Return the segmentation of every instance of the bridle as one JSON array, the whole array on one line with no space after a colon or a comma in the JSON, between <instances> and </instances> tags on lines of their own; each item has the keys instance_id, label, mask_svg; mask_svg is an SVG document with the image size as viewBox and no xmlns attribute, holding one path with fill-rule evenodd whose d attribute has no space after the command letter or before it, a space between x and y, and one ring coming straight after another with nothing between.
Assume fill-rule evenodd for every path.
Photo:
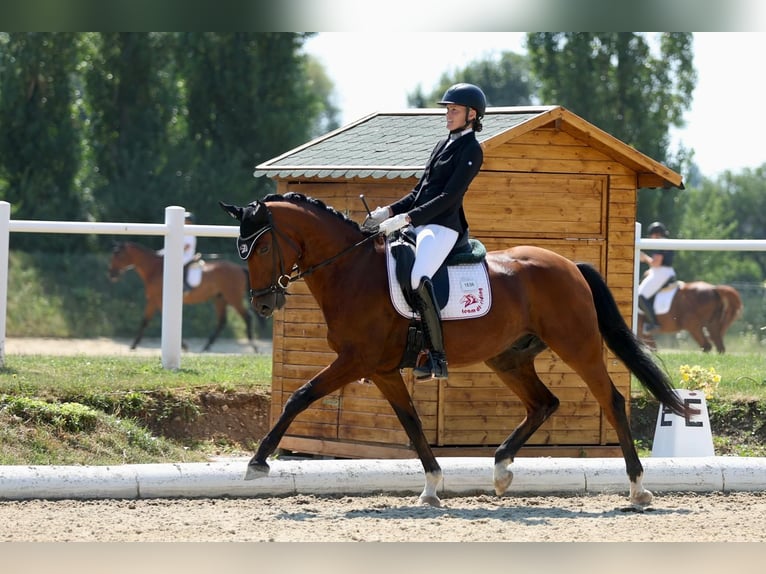
<instances>
[{"instance_id":1,"label":"bridle","mask_svg":"<svg viewBox=\"0 0 766 574\"><path fill-rule=\"evenodd\" d=\"M238 242L240 257L245 260L249 259L255 242L265 233L270 232L272 239L272 243L275 247L272 252L272 278L270 286L260 289L249 289L250 303L254 299L269 295L276 297L280 296L284 297L291 294L287 291L289 284L299 280L330 264L344 255L378 236L378 234L369 235L334 255L320 262L301 271L297 262L291 267L289 274L285 270L284 258L281 247L277 237L283 238L297 253L297 261L302 258L303 252L298 244L287 235L276 227L270 210L262 204L267 213L268 221L266 225L247 237L239 237ZM245 247L245 255L243 258L243 247Z\"/></svg>"}]
</instances>

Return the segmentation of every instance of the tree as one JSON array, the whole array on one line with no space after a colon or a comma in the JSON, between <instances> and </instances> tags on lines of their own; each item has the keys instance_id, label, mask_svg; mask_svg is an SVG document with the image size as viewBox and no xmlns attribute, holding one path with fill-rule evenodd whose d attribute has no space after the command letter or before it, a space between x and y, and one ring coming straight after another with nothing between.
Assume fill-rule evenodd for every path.
<instances>
[{"instance_id":1,"label":"tree","mask_svg":"<svg viewBox=\"0 0 766 574\"><path fill-rule=\"evenodd\" d=\"M218 200L247 203L273 191L273 182L264 178L252 178L255 165L303 143L312 136L323 119L331 127L333 115L325 106L330 86L322 84L317 90L317 83L329 81L315 70L309 76L310 61L299 52L306 34L270 33L184 33L179 35L178 61L183 63L182 71L187 105L187 153L178 156L187 159L186 164L178 166L178 172L183 174L183 204L203 214L206 222L230 222L217 205Z\"/></svg>"},{"instance_id":2,"label":"tree","mask_svg":"<svg viewBox=\"0 0 766 574\"><path fill-rule=\"evenodd\" d=\"M108 221L156 221L162 217L163 201L173 184L166 171L171 140L170 127L178 115L181 105L171 54L172 37L166 33L102 33L91 36L91 51L84 74L87 94L87 112L89 123L88 143L92 162L89 180L96 203L96 218Z\"/></svg>"},{"instance_id":3,"label":"tree","mask_svg":"<svg viewBox=\"0 0 766 574\"><path fill-rule=\"evenodd\" d=\"M456 83L463 82L471 83L479 86L486 95L489 106L502 106L527 105L531 103L533 86L529 70L527 59L523 56L510 52L503 52L497 60L493 59L473 61L464 68L456 70L453 74L443 74L434 89L426 96L419 85L414 92L408 94L408 105L415 107L433 107L443 95L447 88Z\"/></svg>"},{"instance_id":4,"label":"tree","mask_svg":"<svg viewBox=\"0 0 766 574\"><path fill-rule=\"evenodd\" d=\"M560 33L528 33L527 42L531 68L539 85L539 98L544 103L562 105L607 132L652 158L681 172L682 166L668 152L670 126L683 126L683 113L690 105L696 81L696 71L693 66L692 33L662 33L654 54L649 39L643 34L618 32L606 33ZM638 220L645 224L660 218L671 225L679 221L678 194L662 190L640 190L638 197Z\"/></svg>"},{"instance_id":5,"label":"tree","mask_svg":"<svg viewBox=\"0 0 766 574\"><path fill-rule=\"evenodd\" d=\"M727 171L714 181L703 178L701 187L689 189L680 232L682 237L713 239L759 239L766 236L766 191L766 164L755 170L746 169L738 175ZM743 282L762 282L766 272L766 255L762 252L689 252L683 254L684 266L678 271L683 277L700 278L716 283Z\"/></svg>"},{"instance_id":6,"label":"tree","mask_svg":"<svg viewBox=\"0 0 766 574\"><path fill-rule=\"evenodd\" d=\"M12 204L14 218L69 220L83 218L86 205L76 189L75 180L81 160L79 144L81 123L75 108L75 91L71 75L78 62L80 44L78 35L71 33L0 33L0 152L0 195ZM42 242L41 237L13 237L14 247L29 248ZM82 243L81 238L69 237L53 243L57 249L65 249Z\"/></svg>"}]
</instances>

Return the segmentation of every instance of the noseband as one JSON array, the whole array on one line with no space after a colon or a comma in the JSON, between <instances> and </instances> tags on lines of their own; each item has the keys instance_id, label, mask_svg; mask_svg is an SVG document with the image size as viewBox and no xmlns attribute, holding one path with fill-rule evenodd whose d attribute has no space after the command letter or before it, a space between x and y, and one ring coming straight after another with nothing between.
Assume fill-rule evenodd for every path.
<instances>
[{"instance_id":1,"label":"noseband","mask_svg":"<svg viewBox=\"0 0 766 574\"><path fill-rule=\"evenodd\" d=\"M303 253L299 246L288 236L277 228L273 220L272 214L265 204L261 204L267 215L268 223L247 237L237 237L239 257L244 260L249 259L256 242L267 231L272 235L272 242L275 247L273 251L272 282L268 287L257 290L250 288L249 293L251 304L253 299L269 295L285 297L290 294L287 290L289 284L298 280L331 263L345 254L377 236L377 234L370 235L333 256L300 272L298 263L293 265L289 273L285 272L284 260L281 247L277 240L277 236L281 237L288 242L298 255L297 260L302 259Z\"/></svg>"}]
</instances>

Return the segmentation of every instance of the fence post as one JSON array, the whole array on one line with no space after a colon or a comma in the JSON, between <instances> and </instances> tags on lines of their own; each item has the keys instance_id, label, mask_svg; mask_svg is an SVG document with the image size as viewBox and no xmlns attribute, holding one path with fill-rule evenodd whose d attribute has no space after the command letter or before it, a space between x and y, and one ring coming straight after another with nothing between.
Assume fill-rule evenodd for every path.
<instances>
[{"instance_id":1,"label":"fence post","mask_svg":"<svg viewBox=\"0 0 766 574\"><path fill-rule=\"evenodd\" d=\"M637 330L637 317L638 286L640 282L640 255L641 249L639 244L640 242L642 231L642 224L636 221L635 226L634 249L634 271L632 317L632 329L634 334L638 335Z\"/></svg>"},{"instance_id":2,"label":"fence post","mask_svg":"<svg viewBox=\"0 0 766 574\"><path fill-rule=\"evenodd\" d=\"M10 203L4 201L0 201L0 368L4 368L5 364L6 319L7 305L7 297L9 262L9 244L10 222Z\"/></svg>"},{"instance_id":3,"label":"fence post","mask_svg":"<svg viewBox=\"0 0 766 574\"><path fill-rule=\"evenodd\" d=\"M164 254L162 308L161 359L163 368L168 369L179 369L182 341L183 289L183 264L184 208L179 206L168 206L165 210L165 218L166 232L164 246Z\"/></svg>"}]
</instances>

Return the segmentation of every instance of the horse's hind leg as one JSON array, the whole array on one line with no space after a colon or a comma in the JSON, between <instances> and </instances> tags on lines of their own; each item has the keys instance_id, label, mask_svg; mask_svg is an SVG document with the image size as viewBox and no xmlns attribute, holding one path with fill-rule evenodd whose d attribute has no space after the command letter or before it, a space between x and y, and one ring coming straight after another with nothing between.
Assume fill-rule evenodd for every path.
<instances>
[{"instance_id":1,"label":"horse's hind leg","mask_svg":"<svg viewBox=\"0 0 766 574\"><path fill-rule=\"evenodd\" d=\"M697 343L700 347L702 351L706 353L710 352L712 348L712 344L705 334L703 327L700 325L696 325L687 328L687 330L692 337Z\"/></svg>"},{"instance_id":2,"label":"horse's hind leg","mask_svg":"<svg viewBox=\"0 0 766 574\"><path fill-rule=\"evenodd\" d=\"M524 419L495 451L494 486L497 495L501 495L507 491L513 479L513 474L508 468L519 450L534 433L555 411L559 405L559 401L547 388L539 378L534 367L534 358L545 346L535 339L533 346L522 349L514 347L485 362L512 392L518 396L527 411Z\"/></svg>"},{"instance_id":3,"label":"horse's hind leg","mask_svg":"<svg viewBox=\"0 0 766 574\"><path fill-rule=\"evenodd\" d=\"M442 471L434 455L423 430L421 421L417 413L411 397L398 370L388 373L375 375L374 382L392 407L407 435L423 466L425 474L425 484L424 489L419 498L420 502L426 504L437 507L442 505L437 493L437 490L442 480Z\"/></svg>"},{"instance_id":4,"label":"horse's hind leg","mask_svg":"<svg viewBox=\"0 0 766 574\"><path fill-rule=\"evenodd\" d=\"M558 349L551 343L551 347L586 383L601 407L609 423L616 431L625 462L630 484L630 502L637 506L645 506L651 503L653 494L642 487L643 468L634 445L626 409L626 402L623 396L614 385L609 375L604 362L601 339L594 337L590 338L584 335L576 347L569 346Z\"/></svg>"},{"instance_id":5,"label":"horse's hind leg","mask_svg":"<svg viewBox=\"0 0 766 574\"><path fill-rule=\"evenodd\" d=\"M217 324L215 329L202 349L202 353L208 350L217 338L227 322L226 303L222 296L220 294L215 297L215 308L217 319Z\"/></svg>"}]
</instances>

